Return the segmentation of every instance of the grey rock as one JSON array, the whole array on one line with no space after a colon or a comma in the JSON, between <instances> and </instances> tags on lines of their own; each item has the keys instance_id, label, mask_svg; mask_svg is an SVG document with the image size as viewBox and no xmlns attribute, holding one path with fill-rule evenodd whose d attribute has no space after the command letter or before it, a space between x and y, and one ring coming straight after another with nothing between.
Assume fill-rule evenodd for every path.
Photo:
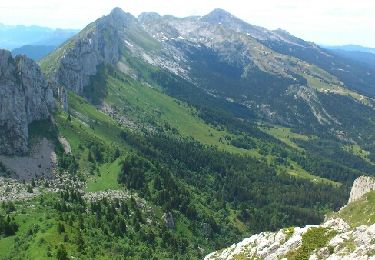
<instances>
[{"instance_id":1,"label":"grey rock","mask_svg":"<svg viewBox=\"0 0 375 260\"><path fill-rule=\"evenodd\" d=\"M17 56L13 58L10 52L5 50L0 50L0 154L21 154L27 152L28 148L28 124L34 121L48 118L50 114L49 111L54 110L54 103L53 92L46 80L39 67L35 62L25 56Z\"/></svg>"},{"instance_id":2,"label":"grey rock","mask_svg":"<svg viewBox=\"0 0 375 260\"><path fill-rule=\"evenodd\" d=\"M170 229L173 229L175 226L175 222L173 216L171 212L168 212L163 214L163 219L165 223L165 226Z\"/></svg>"},{"instance_id":3,"label":"grey rock","mask_svg":"<svg viewBox=\"0 0 375 260\"><path fill-rule=\"evenodd\" d=\"M350 198L349 199L348 204L358 200L362 198L364 194L365 194L373 190L375 190L375 179L371 177L367 176L361 176L354 181L350 194Z\"/></svg>"},{"instance_id":4,"label":"grey rock","mask_svg":"<svg viewBox=\"0 0 375 260\"><path fill-rule=\"evenodd\" d=\"M68 112L68 96L66 88L60 85L59 87L58 85L57 92L58 99L60 102L62 107L65 112Z\"/></svg>"}]
</instances>

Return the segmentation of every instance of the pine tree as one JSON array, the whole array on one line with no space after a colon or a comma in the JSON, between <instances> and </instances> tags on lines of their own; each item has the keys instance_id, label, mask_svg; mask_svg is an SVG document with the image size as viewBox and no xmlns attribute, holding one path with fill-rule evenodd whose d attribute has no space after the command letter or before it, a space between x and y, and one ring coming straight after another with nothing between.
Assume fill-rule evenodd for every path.
<instances>
[{"instance_id":1,"label":"pine tree","mask_svg":"<svg viewBox=\"0 0 375 260\"><path fill-rule=\"evenodd\" d=\"M62 245L60 245L57 252L57 259L60 260L67 260L69 259L68 256L67 252L64 246Z\"/></svg>"}]
</instances>

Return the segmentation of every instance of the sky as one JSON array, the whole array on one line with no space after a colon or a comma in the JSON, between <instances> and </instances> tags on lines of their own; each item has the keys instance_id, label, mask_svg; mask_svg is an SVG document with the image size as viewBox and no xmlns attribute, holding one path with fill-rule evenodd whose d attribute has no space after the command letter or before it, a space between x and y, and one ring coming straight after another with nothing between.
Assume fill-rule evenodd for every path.
<instances>
[{"instance_id":1,"label":"sky","mask_svg":"<svg viewBox=\"0 0 375 260\"><path fill-rule=\"evenodd\" d=\"M26 0L0 0L0 23L11 25L38 25L56 28L75 28L80 29L89 23L110 12L114 7L118 7L136 16L143 12L153 11L164 15L169 14L180 17L192 15L204 15L216 8L222 8L245 21L251 24L258 25L270 29L282 28L294 35L308 41L312 41L320 44L333 45L356 44L375 48L375 0L260 0L256 1L250 0L155 0Z\"/></svg>"}]
</instances>

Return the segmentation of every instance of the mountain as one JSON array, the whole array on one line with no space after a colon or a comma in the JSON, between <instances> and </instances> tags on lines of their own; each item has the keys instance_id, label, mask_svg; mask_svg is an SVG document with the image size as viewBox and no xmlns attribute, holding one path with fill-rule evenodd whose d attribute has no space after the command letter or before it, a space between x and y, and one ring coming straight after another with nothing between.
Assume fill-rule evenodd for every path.
<instances>
[{"instance_id":1,"label":"mountain","mask_svg":"<svg viewBox=\"0 0 375 260\"><path fill-rule=\"evenodd\" d=\"M370 48L358 45L340 45L336 46L322 45L323 48L334 50L338 50L350 52L360 52L371 53L375 54L375 48Z\"/></svg>"},{"instance_id":2,"label":"mountain","mask_svg":"<svg viewBox=\"0 0 375 260\"><path fill-rule=\"evenodd\" d=\"M74 257L79 259L108 258L164 259L181 258L197 259L259 232L274 231L287 227L322 223L325 214L339 210L347 200L353 181L363 175L373 175L375 171L374 125L375 117L371 69L335 55L316 45L297 38L282 30L272 31L245 23L222 9L217 9L207 15L179 18L144 12L138 18L116 7L111 13L91 23L39 62L40 67L47 77L58 107L50 118L33 122L28 126L30 152L0 157L0 201L6 201L0 211L0 258L33 259L43 257ZM1 111L13 111L14 107L0 106Z\"/></svg>"},{"instance_id":3,"label":"mountain","mask_svg":"<svg viewBox=\"0 0 375 260\"><path fill-rule=\"evenodd\" d=\"M349 59L363 66L371 67L372 69L375 65L375 53L360 51L351 51L343 49L328 49L328 50L336 55Z\"/></svg>"},{"instance_id":4,"label":"mountain","mask_svg":"<svg viewBox=\"0 0 375 260\"><path fill-rule=\"evenodd\" d=\"M292 259L370 259L374 258L374 246L375 226L373 207L375 196L375 178L361 177L354 182L348 204L335 213L328 216L324 223L314 226L310 225L302 228L296 227L286 228L274 233L268 232L261 233L245 239L241 242L233 245L223 250L209 254L203 259L255 259L259 258L264 259L279 259L283 258ZM364 214L365 210L370 214Z\"/></svg>"},{"instance_id":5,"label":"mountain","mask_svg":"<svg viewBox=\"0 0 375 260\"><path fill-rule=\"evenodd\" d=\"M75 29L53 29L46 27L35 26L13 25L8 25L0 24L0 48L4 48L10 50L20 47L24 45L41 45L58 46L66 40L71 37L79 31Z\"/></svg>"},{"instance_id":6,"label":"mountain","mask_svg":"<svg viewBox=\"0 0 375 260\"><path fill-rule=\"evenodd\" d=\"M34 60L37 61L41 60L43 58L53 51L55 48L56 50L56 46L50 45L25 45L18 48L13 49L12 51L12 55L16 56L17 55L25 55Z\"/></svg>"}]
</instances>

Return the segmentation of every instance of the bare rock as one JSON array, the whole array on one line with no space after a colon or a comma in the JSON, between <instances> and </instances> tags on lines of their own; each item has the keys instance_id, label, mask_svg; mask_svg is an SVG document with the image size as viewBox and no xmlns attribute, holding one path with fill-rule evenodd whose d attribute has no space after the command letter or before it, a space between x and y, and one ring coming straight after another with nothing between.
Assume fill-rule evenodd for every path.
<instances>
[{"instance_id":1,"label":"bare rock","mask_svg":"<svg viewBox=\"0 0 375 260\"><path fill-rule=\"evenodd\" d=\"M373 190L375 190L375 178L370 177L366 176L362 176L358 178L354 181L350 194L350 197L348 203L350 203L356 201L362 197L365 194Z\"/></svg>"},{"instance_id":2,"label":"bare rock","mask_svg":"<svg viewBox=\"0 0 375 260\"><path fill-rule=\"evenodd\" d=\"M134 17L118 8L115 8L110 15L102 17L92 24L85 28L83 35L79 35L72 41L73 47L66 48L65 52L59 62L59 66L55 72L56 81L67 88L72 90L82 96L84 88L90 83L90 77L97 74L97 67L102 64L107 64L116 65L119 60L119 47L122 40L125 28L135 20Z\"/></svg>"},{"instance_id":3,"label":"bare rock","mask_svg":"<svg viewBox=\"0 0 375 260\"><path fill-rule=\"evenodd\" d=\"M22 154L28 151L28 124L36 120L47 119L50 115L49 111L53 110L54 104L53 92L37 64L33 61L25 56L17 56L13 58L10 52L5 50L0 50L0 154Z\"/></svg>"},{"instance_id":4,"label":"bare rock","mask_svg":"<svg viewBox=\"0 0 375 260\"><path fill-rule=\"evenodd\" d=\"M165 226L170 229L173 229L175 226L175 222L173 216L171 212L168 212L163 214L163 219L165 223Z\"/></svg>"}]
</instances>

